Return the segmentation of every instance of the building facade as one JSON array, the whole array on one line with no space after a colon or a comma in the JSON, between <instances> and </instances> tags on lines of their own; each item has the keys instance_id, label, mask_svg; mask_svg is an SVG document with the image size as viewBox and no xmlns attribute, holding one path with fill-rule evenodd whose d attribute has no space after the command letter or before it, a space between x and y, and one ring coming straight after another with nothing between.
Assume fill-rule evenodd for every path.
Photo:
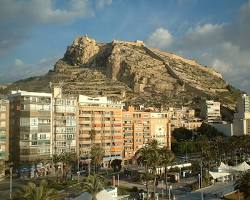
<instances>
[{"instance_id":1,"label":"building facade","mask_svg":"<svg viewBox=\"0 0 250 200\"><path fill-rule=\"evenodd\" d=\"M145 144L149 141L151 137L150 132L150 113L148 112L136 111L133 107L129 107L128 110L123 110L123 114L122 118L123 122L123 133L124 151L123 155L125 160L126 165L128 161L132 159L136 151L138 151Z\"/></svg>"},{"instance_id":2,"label":"building facade","mask_svg":"<svg viewBox=\"0 0 250 200\"><path fill-rule=\"evenodd\" d=\"M0 99L0 164L5 162L9 160L9 101L5 99Z\"/></svg>"},{"instance_id":3,"label":"building facade","mask_svg":"<svg viewBox=\"0 0 250 200\"><path fill-rule=\"evenodd\" d=\"M12 91L9 96L10 104L10 151L11 159L15 165L19 165L21 163L33 162L39 159L47 159L51 156L52 152L52 94L48 93L27 92L18 90L19 91Z\"/></svg>"},{"instance_id":4,"label":"building facade","mask_svg":"<svg viewBox=\"0 0 250 200\"><path fill-rule=\"evenodd\" d=\"M103 166L108 167L110 163L113 159L122 159L123 149L123 144L122 121L122 112L123 104L119 102L113 102L107 99L107 97L92 98L84 95L79 95L78 103L79 103L78 127L79 131L79 154L81 162L89 163L89 161L91 148L94 144L98 144L104 149L105 153L103 160Z\"/></svg>"},{"instance_id":5,"label":"building facade","mask_svg":"<svg viewBox=\"0 0 250 200\"><path fill-rule=\"evenodd\" d=\"M169 119L167 113L161 113L157 112L159 113L150 113L150 132L151 138L157 140L160 147L161 146L167 146L170 150L171 148L171 124Z\"/></svg>"},{"instance_id":6,"label":"building facade","mask_svg":"<svg viewBox=\"0 0 250 200\"><path fill-rule=\"evenodd\" d=\"M207 122L220 122L221 120L220 106L220 102L218 102L211 100L206 100L206 102L205 100L201 106L201 117Z\"/></svg>"},{"instance_id":7,"label":"building facade","mask_svg":"<svg viewBox=\"0 0 250 200\"><path fill-rule=\"evenodd\" d=\"M53 93L53 154L60 154L64 152L68 152L77 153L77 143L78 139L77 124L77 106L78 108L77 101L77 97L63 95L62 90L60 87L55 87Z\"/></svg>"},{"instance_id":8,"label":"building facade","mask_svg":"<svg viewBox=\"0 0 250 200\"><path fill-rule=\"evenodd\" d=\"M243 94L237 101L236 109L236 113L234 115L233 125L234 129L233 133L238 136L241 135L250 135L250 96Z\"/></svg>"},{"instance_id":9,"label":"building facade","mask_svg":"<svg viewBox=\"0 0 250 200\"><path fill-rule=\"evenodd\" d=\"M132 159L137 151L141 148L151 140L154 139L158 141L159 146L167 146L171 150L171 124L169 119L167 113L151 112L146 112L135 110L134 107L129 107L128 110L123 110L123 128L124 150L124 164L128 164L132 162L131 158Z\"/></svg>"}]
</instances>

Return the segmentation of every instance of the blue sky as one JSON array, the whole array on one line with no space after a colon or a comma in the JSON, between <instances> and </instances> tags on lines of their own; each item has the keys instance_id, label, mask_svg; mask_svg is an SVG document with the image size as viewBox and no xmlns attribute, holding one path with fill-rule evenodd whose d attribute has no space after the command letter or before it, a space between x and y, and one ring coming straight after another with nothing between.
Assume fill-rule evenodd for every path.
<instances>
[{"instance_id":1,"label":"blue sky","mask_svg":"<svg viewBox=\"0 0 250 200\"><path fill-rule=\"evenodd\" d=\"M155 47L197 60L199 63L213 67L222 74L226 80L245 91L250 92L250 0L244 0L130 0L0 0L0 83L4 83L35 75L46 73L59 58L63 56L67 46L71 44L75 37L86 34L98 41L110 42L114 39L129 40L144 40L149 47Z\"/></svg>"}]
</instances>

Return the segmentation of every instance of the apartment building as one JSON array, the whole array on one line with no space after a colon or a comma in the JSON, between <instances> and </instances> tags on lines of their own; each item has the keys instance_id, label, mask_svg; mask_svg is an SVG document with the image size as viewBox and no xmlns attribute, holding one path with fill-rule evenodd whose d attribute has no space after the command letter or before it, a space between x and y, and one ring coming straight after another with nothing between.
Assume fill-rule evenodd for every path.
<instances>
[{"instance_id":1,"label":"apartment building","mask_svg":"<svg viewBox=\"0 0 250 200\"><path fill-rule=\"evenodd\" d=\"M62 88L58 87L54 87L53 92L53 154L59 154L65 152L73 152L77 153L77 142L78 138L77 129L77 116L76 118L78 104L77 106L77 98L72 96L63 95L62 90Z\"/></svg>"},{"instance_id":2,"label":"apartment building","mask_svg":"<svg viewBox=\"0 0 250 200\"><path fill-rule=\"evenodd\" d=\"M188 107L184 107L178 108L170 107L166 112L168 117L171 121L171 127L172 131L177 128L181 128L182 127L190 130L194 130L201 126L202 122L202 119L195 117L195 110Z\"/></svg>"},{"instance_id":3,"label":"apartment building","mask_svg":"<svg viewBox=\"0 0 250 200\"><path fill-rule=\"evenodd\" d=\"M9 101L5 99L0 99L0 164L5 162L9 160Z\"/></svg>"},{"instance_id":4,"label":"apartment building","mask_svg":"<svg viewBox=\"0 0 250 200\"><path fill-rule=\"evenodd\" d=\"M220 122L221 120L220 106L220 102L218 102L211 100L206 100L206 102L205 100L201 106L201 113L200 113L202 118L207 122Z\"/></svg>"},{"instance_id":5,"label":"apartment building","mask_svg":"<svg viewBox=\"0 0 250 200\"><path fill-rule=\"evenodd\" d=\"M107 99L107 97L102 97L94 98L82 95L79 95L78 104L79 102L79 114L78 118L79 138L79 154L81 162L88 163L90 154L91 147L95 144L101 145L105 152L105 155L103 159L103 166L108 167L112 159L122 159L123 155L123 143L122 120L122 109L124 105L119 102L114 102Z\"/></svg>"},{"instance_id":6,"label":"apartment building","mask_svg":"<svg viewBox=\"0 0 250 200\"><path fill-rule=\"evenodd\" d=\"M171 150L171 124L167 116L167 113L152 112L148 112L138 111L133 108L135 107L129 107L128 110L123 110L123 126L124 148L124 162L125 164L129 163L137 151L144 146L148 142L153 139L157 140L160 146L168 146Z\"/></svg>"},{"instance_id":7,"label":"apartment building","mask_svg":"<svg viewBox=\"0 0 250 200\"><path fill-rule=\"evenodd\" d=\"M250 135L250 96L243 94L237 101L236 109L236 113L234 114L233 127L233 134L238 136L241 135Z\"/></svg>"},{"instance_id":8,"label":"apartment building","mask_svg":"<svg viewBox=\"0 0 250 200\"><path fill-rule=\"evenodd\" d=\"M12 91L9 96L10 106L10 158L14 163L17 167L21 163L29 163L37 160L38 159L47 159L51 156L52 152L52 94L48 93L27 92L19 90L17 91Z\"/></svg>"},{"instance_id":9,"label":"apartment building","mask_svg":"<svg viewBox=\"0 0 250 200\"><path fill-rule=\"evenodd\" d=\"M144 146L143 145L147 143L151 138L150 131L150 113L148 112L136 111L134 107L129 107L128 110L123 110L122 116L123 124L123 129L124 149L124 153L123 155L125 160L125 164L127 164L127 161L131 159L134 155L136 151L137 151Z\"/></svg>"}]
</instances>

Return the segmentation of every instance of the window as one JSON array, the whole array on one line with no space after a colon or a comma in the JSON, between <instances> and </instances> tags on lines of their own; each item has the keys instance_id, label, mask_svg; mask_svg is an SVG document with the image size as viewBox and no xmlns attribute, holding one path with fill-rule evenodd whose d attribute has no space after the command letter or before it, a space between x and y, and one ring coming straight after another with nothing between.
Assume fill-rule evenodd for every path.
<instances>
[{"instance_id":1,"label":"window","mask_svg":"<svg viewBox=\"0 0 250 200\"><path fill-rule=\"evenodd\" d=\"M0 116L1 119L5 119L6 118L6 114L5 113L1 113Z\"/></svg>"},{"instance_id":2,"label":"window","mask_svg":"<svg viewBox=\"0 0 250 200\"><path fill-rule=\"evenodd\" d=\"M0 123L0 127L6 127L6 122L5 121L1 121Z\"/></svg>"},{"instance_id":3,"label":"window","mask_svg":"<svg viewBox=\"0 0 250 200\"><path fill-rule=\"evenodd\" d=\"M46 139L46 134L40 134L40 138L41 140Z\"/></svg>"}]
</instances>

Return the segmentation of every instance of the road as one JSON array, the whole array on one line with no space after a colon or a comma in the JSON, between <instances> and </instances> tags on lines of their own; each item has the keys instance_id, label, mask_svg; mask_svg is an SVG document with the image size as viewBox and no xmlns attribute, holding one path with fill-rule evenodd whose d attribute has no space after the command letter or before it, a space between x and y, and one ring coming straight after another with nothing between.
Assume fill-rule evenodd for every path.
<instances>
[{"instance_id":1,"label":"road","mask_svg":"<svg viewBox=\"0 0 250 200\"><path fill-rule=\"evenodd\" d=\"M192 200L198 200L202 199L202 193L203 195L203 199L206 200L217 200L222 199L219 197L221 197L227 193L232 192L234 189L234 182L229 182L231 183L218 183L212 186L207 187L193 192L187 193L180 193L178 190L178 189L173 190L173 194L175 194L176 198L176 200L187 200L185 199Z\"/></svg>"}]
</instances>

